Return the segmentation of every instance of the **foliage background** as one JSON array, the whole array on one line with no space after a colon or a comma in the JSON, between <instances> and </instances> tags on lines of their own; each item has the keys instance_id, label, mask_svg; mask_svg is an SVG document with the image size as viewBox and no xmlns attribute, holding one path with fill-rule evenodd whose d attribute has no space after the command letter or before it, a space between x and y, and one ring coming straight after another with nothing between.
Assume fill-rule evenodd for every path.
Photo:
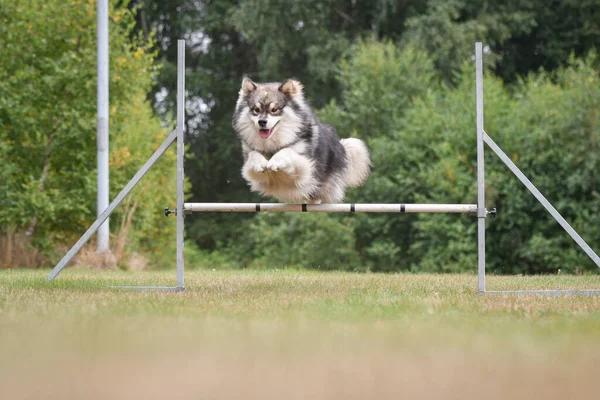
<instances>
[{"instance_id":1,"label":"foliage background","mask_svg":"<svg viewBox=\"0 0 600 400\"><path fill-rule=\"evenodd\" d=\"M80 0L60 1L30 1L19 2L2 1L0 39L3 55L0 70L0 177L0 230L4 237L2 243L2 262L9 267L24 263L34 266L53 264L43 255L53 255L58 242L72 243L95 219L96 174L96 30L96 2ZM167 132L153 112L147 97L155 76L154 53L148 44L136 39L134 32L134 14L125 7L110 6L110 193L112 200L163 140ZM173 227L164 224L156 210L174 200L174 153L169 153L149 174L111 218L112 249L120 264L127 266L129 256L139 251L157 265L162 263L161 253L172 246L169 235L174 233ZM33 252L43 257L24 258L19 252Z\"/></svg>"},{"instance_id":2,"label":"foliage background","mask_svg":"<svg viewBox=\"0 0 600 400\"><path fill-rule=\"evenodd\" d=\"M111 2L111 196L117 192L165 136L175 102L176 38L187 40L187 139L190 144L186 167L190 197L197 201L258 201L240 177L241 159L239 144L231 128L231 114L242 76L271 81L294 77L305 83L307 96L322 120L335 126L342 136L360 137L368 142L375 166L366 187L348 193L349 202L476 202L473 42L483 40L486 49L485 106L486 130L594 249L600 241L598 125L596 121L600 102L599 63L594 49L600 44L600 0L559 1L411 0L352 1L194 0L135 0ZM72 241L93 220L95 191L95 1L28 1L15 4L0 0L2 61L0 84L1 229L5 238L28 233L36 215L35 233L24 238L36 250L51 254L58 244ZM297 267L365 271L473 271L476 264L475 226L472 217L449 215L329 215L203 214L188 217L186 254L190 267L269 268ZM490 151L486 159L487 206L499 208L498 219L488 221L488 266L497 273L599 272L592 263ZM112 231L124 254L142 253L156 267L169 264L173 224L160 218L160 209L173 203L173 156L171 152L112 222Z\"/></svg>"}]
</instances>

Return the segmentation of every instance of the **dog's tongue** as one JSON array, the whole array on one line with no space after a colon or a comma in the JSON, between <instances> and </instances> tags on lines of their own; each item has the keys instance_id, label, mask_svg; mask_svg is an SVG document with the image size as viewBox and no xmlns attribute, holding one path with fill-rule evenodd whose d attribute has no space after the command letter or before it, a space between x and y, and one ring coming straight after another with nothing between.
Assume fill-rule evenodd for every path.
<instances>
[{"instance_id":1,"label":"dog's tongue","mask_svg":"<svg viewBox=\"0 0 600 400\"><path fill-rule=\"evenodd\" d=\"M259 134L261 138L266 139L271 135L271 129L259 129Z\"/></svg>"}]
</instances>

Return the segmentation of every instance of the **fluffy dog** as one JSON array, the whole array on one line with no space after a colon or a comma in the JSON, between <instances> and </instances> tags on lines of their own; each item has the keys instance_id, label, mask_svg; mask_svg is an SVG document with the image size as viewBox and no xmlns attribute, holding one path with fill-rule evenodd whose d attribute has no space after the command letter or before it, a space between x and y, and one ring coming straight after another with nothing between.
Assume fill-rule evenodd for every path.
<instances>
[{"instance_id":1,"label":"fluffy dog","mask_svg":"<svg viewBox=\"0 0 600 400\"><path fill-rule=\"evenodd\" d=\"M341 139L337 136L335 129L319 121L305 99L302 83L289 79L282 83L256 83L245 77L242 83L233 118L233 126L241 141L244 159L242 174L249 184L252 190L284 202L317 204L341 202L344 198L346 188L361 186L368 177L371 163L367 147L361 140L353 138Z\"/></svg>"}]
</instances>

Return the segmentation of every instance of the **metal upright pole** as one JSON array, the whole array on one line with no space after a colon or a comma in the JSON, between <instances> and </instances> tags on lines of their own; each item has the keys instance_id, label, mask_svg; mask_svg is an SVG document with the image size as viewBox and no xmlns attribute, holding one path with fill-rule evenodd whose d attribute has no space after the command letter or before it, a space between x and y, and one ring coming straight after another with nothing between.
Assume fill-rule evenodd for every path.
<instances>
[{"instance_id":1,"label":"metal upright pole","mask_svg":"<svg viewBox=\"0 0 600 400\"><path fill-rule=\"evenodd\" d=\"M477 182L478 194L477 198L478 236L478 292L483 293L486 291L485 286L485 232L486 216L487 212L485 206L485 186L484 163L484 148L483 133L484 125L483 102L483 77L482 54L482 42L476 42L475 47L476 71L476 114L477 136Z\"/></svg>"},{"instance_id":2,"label":"metal upright pole","mask_svg":"<svg viewBox=\"0 0 600 400\"><path fill-rule=\"evenodd\" d=\"M177 88L177 161L176 187L177 192L176 197L176 240L177 288L184 289L184 191L184 135L185 113L185 40L178 40Z\"/></svg>"},{"instance_id":3,"label":"metal upright pole","mask_svg":"<svg viewBox=\"0 0 600 400\"><path fill-rule=\"evenodd\" d=\"M107 208L109 204L109 133L108 129L109 125L109 50L108 27L108 0L98 0L97 3L97 217L100 217ZM97 238L97 252L101 253L109 251L109 220L108 219L99 227Z\"/></svg>"}]
</instances>

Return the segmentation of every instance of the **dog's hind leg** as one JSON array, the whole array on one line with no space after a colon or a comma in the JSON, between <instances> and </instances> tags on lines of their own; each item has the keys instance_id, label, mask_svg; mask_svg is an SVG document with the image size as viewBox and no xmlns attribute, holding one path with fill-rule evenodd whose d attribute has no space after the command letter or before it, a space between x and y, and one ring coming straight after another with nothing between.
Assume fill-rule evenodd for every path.
<instances>
[{"instance_id":1,"label":"dog's hind leg","mask_svg":"<svg viewBox=\"0 0 600 400\"><path fill-rule=\"evenodd\" d=\"M344 200L345 194L345 186L344 181L342 176L338 175L334 175L327 180L319 189L318 196L322 202L327 203L338 203Z\"/></svg>"}]
</instances>

